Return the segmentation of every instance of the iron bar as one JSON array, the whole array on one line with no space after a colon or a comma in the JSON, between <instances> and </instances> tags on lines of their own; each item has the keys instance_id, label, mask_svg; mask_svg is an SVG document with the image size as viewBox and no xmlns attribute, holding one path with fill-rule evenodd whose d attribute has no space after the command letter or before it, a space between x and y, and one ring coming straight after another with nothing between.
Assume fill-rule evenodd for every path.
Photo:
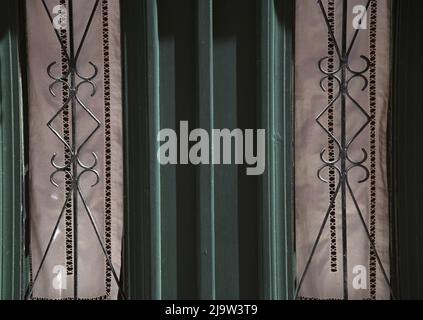
<instances>
[{"instance_id":1,"label":"iron bar","mask_svg":"<svg viewBox=\"0 0 423 320\"><path fill-rule=\"evenodd\" d=\"M76 136L77 130L76 113L76 109L74 96L76 95L75 84L75 77L76 61L74 57L74 35L73 12L73 0L69 0L68 5L69 37L70 59L70 84L71 90L70 94L72 98L71 101L71 121L72 125L71 129L72 135L71 141L72 145L72 152L75 157L77 153L76 147L77 143ZM77 190L77 183L74 182L72 186L73 216L73 251L74 255L73 259L74 263L74 299L77 300L78 296L78 199L75 195ZM78 163L72 159L72 170L74 178L78 176Z\"/></svg>"},{"instance_id":2,"label":"iron bar","mask_svg":"<svg viewBox=\"0 0 423 320\"><path fill-rule=\"evenodd\" d=\"M342 226L342 234L343 278L343 294L344 300L348 300L348 250L347 227L347 214L346 191L346 124L346 89L346 66L343 62L347 61L348 58L346 54L347 46L347 29L348 7L347 0L343 0L342 27L342 33L341 80L341 154L341 204L342 216L341 220Z\"/></svg>"}]
</instances>

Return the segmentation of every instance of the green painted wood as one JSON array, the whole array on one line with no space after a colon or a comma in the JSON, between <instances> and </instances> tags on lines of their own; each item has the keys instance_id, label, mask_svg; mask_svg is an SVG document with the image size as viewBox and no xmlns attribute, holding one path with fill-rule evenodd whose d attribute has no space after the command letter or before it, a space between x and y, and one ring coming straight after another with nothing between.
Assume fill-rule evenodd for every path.
<instances>
[{"instance_id":1,"label":"green painted wood","mask_svg":"<svg viewBox=\"0 0 423 320\"><path fill-rule=\"evenodd\" d=\"M21 119L22 113L21 84L19 58L19 47L18 43L19 33L19 24L18 20L19 14L18 2L9 0L2 3L2 9L0 13L0 299L20 299L23 282L23 272L21 264L22 246L22 221L21 217L22 211L22 160L22 123Z\"/></svg>"},{"instance_id":2,"label":"green painted wood","mask_svg":"<svg viewBox=\"0 0 423 320\"><path fill-rule=\"evenodd\" d=\"M180 121L188 122L189 131L197 127L197 111L196 88L197 81L196 66L196 0L182 0L177 2L170 0L158 0L159 50L161 128L170 128L176 131L180 139L183 139L180 134ZM194 299L198 297L197 277L196 240L196 225L197 215L196 200L197 196L196 175L197 168L181 159L181 165L161 166L162 243L162 273L163 299Z\"/></svg>"},{"instance_id":3,"label":"green painted wood","mask_svg":"<svg viewBox=\"0 0 423 320\"><path fill-rule=\"evenodd\" d=\"M135 2L121 1L122 20L123 76L124 86L125 142L126 202L125 215L124 280L128 296L132 299L161 299L161 220L160 187L160 168L156 159L156 153L158 146L156 138L160 126L159 99L158 40L157 7L156 1L144 0Z\"/></svg>"},{"instance_id":4,"label":"green painted wood","mask_svg":"<svg viewBox=\"0 0 423 320\"><path fill-rule=\"evenodd\" d=\"M215 262L216 252L215 244L216 240L215 219L215 169L213 165L209 166L201 166L198 168L199 172L198 182L199 198L198 207L199 221L198 225L199 231L199 250L198 254L199 258L199 297L202 299L216 299L216 266ZM198 0L197 18L198 36L197 40L198 48L198 91L199 127L209 131L214 128L214 97L213 26L213 0ZM210 155L213 149L210 146Z\"/></svg>"},{"instance_id":5,"label":"green painted wood","mask_svg":"<svg viewBox=\"0 0 423 320\"><path fill-rule=\"evenodd\" d=\"M237 59L239 55L238 53L239 35L236 29L240 18L249 13L247 8L251 8L251 2L242 8L238 8L239 2L234 1L214 0L213 5L213 57L214 85L213 89L214 99L214 128L219 129L227 128L231 130L238 127L237 118L237 110L239 106L238 95L238 84L239 74L237 70L239 63ZM236 165L215 166L214 192L215 208L215 233L216 295L216 299L238 299L240 290L239 279L239 230L238 221L239 213L238 190L238 169ZM250 88L254 93L254 87Z\"/></svg>"},{"instance_id":6,"label":"green painted wood","mask_svg":"<svg viewBox=\"0 0 423 320\"><path fill-rule=\"evenodd\" d=\"M290 66L292 46L290 40L292 8L288 3L268 2L269 10L264 11L263 0L182 0L177 2L169 0L143 1L135 3L122 2L122 20L124 63L126 150L126 197L125 282L131 298L180 299L254 299L263 298L280 299L287 298L291 289L293 252L292 248L291 173L291 106L292 78ZM189 121L189 129L248 129L267 128L268 132L268 171L264 177L246 176L245 166L228 165L220 166L183 164L175 166L159 166L155 158L158 146L156 136L160 128L171 128L179 132L179 121Z\"/></svg>"},{"instance_id":7,"label":"green painted wood","mask_svg":"<svg viewBox=\"0 0 423 320\"><path fill-rule=\"evenodd\" d=\"M197 85L196 58L196 10L197 0L182 0L177 3L171 0L159 0L171 4L167 11L173 10L172 18L173 30L175 37L175 76L176 128L179 128L180 121L188 121L190 131L198 127L197 113L198 109L196 94ZM180 165L176 166L177 180L176 192L177 200L177 217L178 249L177 265L178 271L178 299L198 299L197 266L197 222L198 216L196 203L198 198L197 185L197 167L180 161ZM163 13L167 9L163 7ZM182 139L181 135L177 136Z\"/></svg>"},{"instance_id":8,"label":"green painted wood","mask_svg":"<svg viewBox=\"0 0 423 320\"><path fill-rule=\"evenodd\" d=\"M161 201L160 197L161 193L161 188L160 173L161 167L157 160L156 155L159 146L159 142L155 138L160 129L160 95L159 86L160 82L159 63L158 10L157 10L157 1L147 0L146 12L147 30L147 58L148 96L150 147L150 167L150 184L151 192L150 196L151 210L151 257L152 299L162 299L162 235L161 224L162 218Z\"/></svg>"},{"instance_id":9,"label":"green painted wood","mask_svg":"<svg viewBox=\"0 0 423 320\"><path fill-rule=\"evenodd\" d=\"M394 221L393 222L396 245L393 252L394 259L393 268L396 273L396 284L397 298L406 299L423 299L423 293L423 199L421 195L423 176L421 169L421 160L423 156L422 145L423 128L421 124L423 120L423 111L422 107L423 95L422 86L423 62L421 55L423 48L423 34L417 30L423 30L423 21L420 14L423 9L423 2L415 0L395 1L394 11L395 33L393 96L392 120L393 136L393 162L392 189Z\"/></svg>"},{"instance_id":10,"label":"green painted wood","mask_svg":"<svg viewBox=\"0 0 423 320\"><path fill-rule=\"evenodd\" d=\"M262 127L267 130L266 157L266 165L267 169L263 177L261 186L262 204L263 214L261 218L261 276L260 281L261 297L265 299L293 299L294 267L293 184L293 120L292 116L293 108L293 29L294 1L283 1L265 0L261 2L260 58L261 120Z\"/></svg>"},{"instance_id":11,"label":"green painted wood","mask_svg":"<svg viewBox=\"0 0 423 320\"><path fill-rule=\"evenodd\" d=\"M162 247L163 258L161 262L162 269L163 299L177 297L178 293L177 280L177 263L178 243L177 222L178 214L177 205L177 173L176 166L162 166L160 175L161 187L161 192L160 199L162 211L162 243L167 244ZM176 49L175 38L172 33L166 31L172 31L174 26L170 23L171 17L160 16L159 21L159 44L160 60L159 64L160 82L160 102L161 106L160 121L160 128L171 128L178 132L176 117L176 90L175 86L176 76L176 63L175 54ZM159 9L166 4L158 0ZM166 9L165 13L169 12ZM168 25L164 26L165 22Z\"/></svg>"}]
</instances>

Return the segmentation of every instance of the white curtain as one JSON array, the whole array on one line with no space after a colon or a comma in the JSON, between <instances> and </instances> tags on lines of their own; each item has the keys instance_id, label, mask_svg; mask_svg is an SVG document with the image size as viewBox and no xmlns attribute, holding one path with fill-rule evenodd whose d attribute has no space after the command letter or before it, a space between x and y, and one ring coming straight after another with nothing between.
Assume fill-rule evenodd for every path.
<instances>
[{"instance_id":1,"label":"white curtain","mask_svg":"<svg viewBox=\"0 0 423 320\"><path fill-rule=\"evenodd\" d=\"M337 170L328 166L320 172L326 183L318 179L318 169L325 165L320 156L325 147L323 156L328 162L337 160L339 152L336 144L316 121L317 117L337 95L339 87L335 78L325 79L322 84L326 91L320 87L320 81L325 76L318 67L319 59L327 57L320 65L327 71L336 71L339 65L335 44L331 38L321 10L317 1L296 0L295 59L295 167L297 280L301 279L325 215L329 211L328 219L299 293L299 297L307 299L343 299L343 265L341 189L331 207L331 198L335 195L340 178ZM348 88L351 98L346 98L346 130L347 142L353 139L355 133L359 133L347 152L351 161L347 161L348 166L361 162L367 153L367 160L349 172L348 177L353 195L346 189L347 266L349 299L388 299L390 295L388 286L359 216L360 210L371 236L375 242L378 255L389 279L389 211L387 165L387 122L389 95L390 61L390 0L373 0L367 11L367 19L362 19L359 32L349 57L350 70L363 71L367 64L362 55L369 59L369 69L362 74L368 81L368 86L363 90L366 81L360 75L350 81ZM342 51L342 0L323 0L323 5L340 48ZM341 99L338 99L319 119L322 125L339 140L341 135ZM354 31L353 20L357 23L367 0L348 0L347 45L351 42ZM368 119L352 99L356 101L371 118L364 130L359 131ZM353 72L347 72L347 78L353 76ZM357 200L358 210L353 199Z\"/></svg>"},{"instance_id":2,"label":"white curtain","mask_svg":"<svg viewBox=\"0 0 423 320\"><path fill-rule=\"evenodd\" d=\"M75 112L73 118L71 104L66 102L73 92L68 85L59 81L49 89L54 80L50 77L65 78L70 66L65 51L70 55L71 34L65 10L69 10L69 0L46 0L47 8L53 19L52 25L41 0L27 0L28 75L29 85L29 130L30 134L29 149L31 246L32 269L31 278L35 280L32 293L33 299L74 299L74 284L77 277L77 298L82 299L116 299L118 292L117 285L89 217L90 212L98 229L100 238L118 276L120 275L123 206L122 159L122 123L120 41L120 17L118 0L100 0L77 62L76 84L81 84L76 93L81 102L75 101ZM76 53L94 5L95 0L73 0L74 49ZM64 144L79 146L79 162L76 166L76 172L71 169L57 170L58 166L65 166L72 158L70 150ZM63 213L44 262L40 270L42 258L63 208ZM78 185L82 194L72 198L72 174L79 177ZM55 26L64 46L63 51L52 26ZM78 226L73 225L75 215L77 215ZM47 126L51 119L51 129ZM50 64L50 76L47 71ZM55 136L54 129L60 137ZM95 76L90 80L83 80ZM82 103L88 110L84 110Z\"/></svg>"}]
</instances>

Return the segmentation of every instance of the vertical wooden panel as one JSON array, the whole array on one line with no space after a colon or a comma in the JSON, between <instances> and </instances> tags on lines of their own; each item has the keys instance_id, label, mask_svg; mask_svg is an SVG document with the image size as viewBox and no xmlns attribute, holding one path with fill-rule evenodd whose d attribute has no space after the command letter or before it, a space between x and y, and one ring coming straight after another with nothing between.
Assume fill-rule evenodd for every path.
<instances>
[{"instance_id":1,"label":"vertical wooden panel","mask_svg":"<svg viewBox=\"0 0 423 320\"><path fill-rule=\"evenodd\" d=\"M197 168L189 163L185 153L181 146L186 144L187 137L180 131L180 126L188 125L188 131L194 129L198 126L197 113L198 108L196 94L197 85L196 54L196 0L181 0L177 2L170 0L158 0L159 49L160 53L160 102L161 128L169 128L175 130L178 136L178 157L179 165L170 165L162 166L161 172L162 238L162 244L163 298L193 299L197 297L198 290L196 273L197 269L196 245L197 207L196 203L197 193Z\"/></svg>"},{"instance_id":2,"label":"vertical wooden panel","mask_svg":"<svg viewBox=\"0 0 423 320\"><path fill-rule=\"evenodd\" d=\"M216 276L215 253L215 193L214 189L215 181L214 165L199 167L199 176L198 180L199 198L198 204L199 222L198 226L199 230L199 249L198 253L199 259L199 284L200 288L199 297L202 299L216 299ZM211 132L214 127L214 94L213 31L213 0L199 0L197 13L198 35L197 43L198 45L198 79L199 127ZM210 155L212 150L210 146Z\"/></svg>"},{"instance_id":3,"label":"vertical wooden panel","mask_svg":"<svg viewBox=\"0 0 423 320\"><path fill-rule=\"evenodd\" d=\"M145 1L123 5L123 30L124 34L127 138L126 148L127 200L126 282L130 288L131 298L158 298L247 299L262 298L279 299L288 298L291 289L293 252L292 248L291 173L291 85L291 2L244 0L186 0L182 3L168 0ZM246 176L246 165L183 165L159 167L155 157L158 146L155 140L159 129L172 128L179 134L179 121L190 121L189 129L202 128L211 133L211 129L268 129L266 174L262 177Z\"/></svg>"},{"instance_id":4,"label":"vertical wooden panel","mask_svg":"<svg viewBox=\"0 0 423 320\"><path fill-rule=\"evenodd\" d=\"M161 299L161 273L161 215L160 192L160 167L156 157L158 143L156 138L160 125L159 94L159 85L157 5L155 0L144 0L135 2L121 1L122 20L122 37L124 74L123 79L124 83L125 141L125 170L126 174L125 243L124 278L129 297L133 299Z\"/></svg>"},{"instance_id":5,"label":"vertical wooden panel","mask_svg":"<svg viewBox=\"0 0 423 320\"><path fill-rule=\"evenodd\" d=\"M293 146L292 123L293 101L293 41L292 43L294 1L288 1L280 2L272 0L263 0L261 4L260 12L261 16L260 68L261 74L261 111L262 126L267 131L266 142L266 171L263 177L261 194L262 198L261 241L261 297L267 299L288 299L293 297L294 261L293 242L293 186Z\"/></svg>"},{"instance_id":6,"label":"vertical wooden panel","mask_svg":"<svg viewBox=\"0 0 423 320\"><path fill-rule=\"evenodd\" d=\"M19 299L21 295L23 272L21 265L22 251L22 187L23 165L22 134L22 107L18 42L19 35L18 20L18 2L9 0L2 3L2 9L0 13L0 299Z\"/></svg>"},{"instance_id":7,"label":"vertical wooden panel","mask_svg":"<svg viewBox=\"0 0 423 320\"><path fill-rule=\"evenodd\" d=\"M214 193L215 197L215 218L216 254L215 258L216 270L216 299L239 299L239 247L238 236L239 232L238 225L239 205L238 200L238 173L237 166L231 165L215 165ZM237 46L238 38L236 32L239 17L246 11L237 7L238 1L213 0L213 25L214 91L214 128L219 129L225 128L232 130L237 127L237 109L238 105L237 96L237 64ZM240 12L236 12L237 8Z\"/></svg>"},{"instance_id":8,"label":"vertical wooden panel","mask_svg":"<svg viewBox=\"0 0 423 320\"><path fill-rule=\"evenodd\" d=\"M160 104L159 85L160 81L159 74L159 48L158 25L158 17L157 2L154 0L147 0L147 12L146 16L147 24L147 62L148 68L147 72L148 80L148 101L149 117L150 139L150 179L151 193L150 197L151 205L151 245L152 257L151 261L152 283L152 299L162 299L162 232L161 228L162 216L161 203L160 199L161 191L160 172L161 168L156 157L156 153L159 147L159 143L156 138L160 128Z\"/></svg>"},{"instance_id":9,"label":"vertical wooden panel","mask_svg":"<svg viewBox=\"0 0 423 320\"><path fill-rule=\"evenodd\" d=\"M176 95L176 49L175 20L172 19L173 11L172 2L165 0L164 1L158 0L159 47L160 101L161 107L160 118L160 129L165 128L170 128L178 132L177 124ZM177 284L178 280L177 259L178 254L177 205L177 172L175 165L162 166L160 175L161 187L161 192L160 199L162 210L162 233L163 237L162 242L162 276L163 296L164 300L178 297Z\"/></svg>"}]
</instances>

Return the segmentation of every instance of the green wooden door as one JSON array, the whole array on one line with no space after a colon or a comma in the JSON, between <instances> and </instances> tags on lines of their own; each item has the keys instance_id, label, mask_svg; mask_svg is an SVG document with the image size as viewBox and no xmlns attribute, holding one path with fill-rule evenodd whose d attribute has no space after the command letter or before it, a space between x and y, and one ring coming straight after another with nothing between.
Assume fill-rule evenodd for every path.
<instances>
[{"instance_id":1,"label":"green wooden door","mask_svg":"<svg viewBox=\"0 0 423 320\"><path fill-rule=\"evenodd\" d=\"M131 298L176 299L254 298L285 299L292 297L293 284L292 135L292 59L293 1L202 0L196 1L147 0L134 3L122 1L122 18L124 37L127 138L126 151L127 193L126 248L125 263L127 289ZM190 122L190 129L263 128L267 130L266 157L266 173L259 177L247 177L243 166L199 166L185 165L161 167L157 164L156 153L159 145L155 137L161 128L178 129L179 120Z\"/></svg>"}]
</instances>

